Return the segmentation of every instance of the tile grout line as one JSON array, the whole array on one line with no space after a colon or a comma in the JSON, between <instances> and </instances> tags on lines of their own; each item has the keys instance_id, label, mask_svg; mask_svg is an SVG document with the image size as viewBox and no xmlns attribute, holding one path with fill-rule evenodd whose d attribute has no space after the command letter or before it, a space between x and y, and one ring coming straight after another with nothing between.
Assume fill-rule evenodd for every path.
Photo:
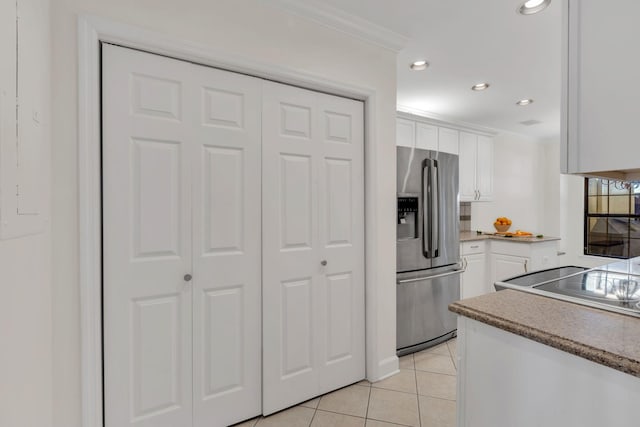
<instances>
[{"instance_id":1,"label":"tile grout line","mask_svg":"<svg viewBox=\"0 0 640 427\"><path fill-rule=\"evenodd\" d=\"M365 412L365 427L366 427L367 422L366 421L368 418L368 414L370 403L372 388L372 384L374 384L370 382L369 392L367 402L367 408Z\"/></svg>"},{"instance_id":2,"label":"tile grout line","mask_svg":"<svg viewBox=\"0 0 640 427\"><path fill-rule=\"evenodd\" d=\"M367 420L370 420L379 422L389 424L396 426L407 427L420 427L418 426L412 426L407 424L403 424L395 422L386 421L381 419L373 418L367 418Z\"/></svg>"},{"instance_id":3,"label":"tile grout line","mask_svg":"<svg viewBox=\"0 0 640 427\"><path fill-rule=\"evenodd\" d=\"M357 418L362 419L366 419L366 415L364 416L355 415L342 412L338 412L334 410L321 409L317 409L316 411L329 413L334 414L341 415L349 417Z\"/></svg>"},{"instance_id":4,"label":"tile grout line","mask_svg":"<svg viewBox=\"0 0 640 427\"><path fill-rule=\"evenodd\" d=\"M415 358L413 353L412 356L414 372L414 378L416 390L417 408L418 412L418 416L419 426L422 426L421 413L420 403L418 386L417 377L417 370L415 364Z\"/></svg>"},{"instance_id":5,"label":"tile grout line","mask_svg":"<svg viewBox=\"0 0 640 427\"><path fill-rule=\"evenodd\" d=\"M319 406L320 401L318 401L318 404L314 410L314 413L309 423L309 427L313 424L313 421L316 415L317 411L318 411L317 406Z\"/></svg>"}]
</instances>

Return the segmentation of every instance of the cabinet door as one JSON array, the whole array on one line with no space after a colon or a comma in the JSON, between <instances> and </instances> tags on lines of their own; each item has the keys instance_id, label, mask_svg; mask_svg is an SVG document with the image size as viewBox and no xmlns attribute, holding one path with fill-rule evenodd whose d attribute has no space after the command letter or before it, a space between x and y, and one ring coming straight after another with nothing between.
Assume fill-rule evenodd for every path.
<instances>
[{"instance_id":1,"label":"cabinet door","mask_svg":"<svg viewBox=\"0 0 640 427\"><path fill-rule=\"evenodd\" d=\"M459 189L461 201L473 201L477 200L476 183L476 168L477 146L477 135L465 132L460 132L459 147L460 147L459 158Z\"/></svg>"},{"instance_id":2,"label":"cabinet door","mask_svg":"<svg viewBox=\"0 0 640 427\"><path fill-rule=\"evenodd\" d=\"M459 154L459 131L451 129L445 128L438 128L438 151L443 152L454 154Z\"/></svg>"},{"instance_id":3,"label":"cabinet door","mask_svg":"<svg viewBox=\"0 0 640 427\"><path fill-rule=\"evenodd\" d=\"M558 263L558 252L557 241L548 241L531 244L532 248L531 253L531 264L529 270L532 271L542 270L556 267Z\"/></svg>"},{"instance_id":4,"label":"cabinet door","mask_svg":"<svg viewBox=\"0 0 640 427\"><path fill-rule=\"evenodd\" d=\"M406 147L415 147L415 141L416 133L415 122L413 121L401 118L396 118L396 145Z\"/></svg>"},{"instance_id":5,"label":"cabinet door","mask_svg":"<svg viewBox=\"0 0 640 427\"><path fill-rule=\"evenodd\" d=\"M416 148L427 150L431 150L438 151L438 127L422 123L416 123Z\"/></svg>"},{"instance_id":6,"label":"cabinet door","mask_svg":"<svg viewBox=\"0 0 640 427\"><path fill-rule=\"evenodd\" d=\"M636 20L640 14L640 2L633 0L619 0L608 2L570 0L564 3L569 12L565 14L564 30L567 34L568 60L563 62L564 96L563 126L563 148L560 153L567 153L568 158L562 158L562 172L585 173L594 172L595 176L610 171L630 169L639 170L640 146L637 142L638 99L640 95L640 87L637 82L640 65L640 56L629 51L629 41L640 39L640 29Z\"/></svg>"},{"instance_id":7,"label":"cabinet door","mask_svg":"<svg viewBox=\"0 0 640 427\"><path fill-rule=\"evenodd\" d=\"M493 141L491 138L483 136L478 136L477 143L476 177L476 188L478 191L478 201L488 201L492 200L493 194Z\"/></svg>"},{"instance_id":8,"label":"cabinet door","mask_svg":"<svg viewBox=\"0 0 640 427\"><path fill-rule=\"evenodd\" d=\"M496 254L492 254L492 280L490 285L493 289L493 284L497 281L503 280L526 273L529 269L530 265L530 259L525 257L521 257L510 255Z\"/></svg>"},{"instance_id":9,"label":"cabinet door","mask_svg":"<svg viewBox=\"0 0 640 427\"><path fill-rule=\"evenodd\" d=\"M486 274L486 254L479 254L465 255L463 258L463 262L466 267L465 271L461 277L461 298L465 299L485 294L490 292L494 289Z\"/></svg>"}]
</instances>

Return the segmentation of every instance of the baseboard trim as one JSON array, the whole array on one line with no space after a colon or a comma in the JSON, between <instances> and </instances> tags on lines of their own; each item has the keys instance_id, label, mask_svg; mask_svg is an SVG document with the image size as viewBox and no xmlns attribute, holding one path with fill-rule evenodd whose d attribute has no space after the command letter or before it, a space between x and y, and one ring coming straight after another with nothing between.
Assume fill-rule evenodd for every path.
<instances>
[{"instance_id":1,"label":"baseboard trim","mask_svg":"<svg viewBox=\"0 0 640 427\"><path fill-rule=\"evenodd\" d=\"M395 355L379 362L378 366L378 370L376 378L366 378L371 382L375 382L380 381L399 373L399 358Z\"/></svg>"}]
</instances>

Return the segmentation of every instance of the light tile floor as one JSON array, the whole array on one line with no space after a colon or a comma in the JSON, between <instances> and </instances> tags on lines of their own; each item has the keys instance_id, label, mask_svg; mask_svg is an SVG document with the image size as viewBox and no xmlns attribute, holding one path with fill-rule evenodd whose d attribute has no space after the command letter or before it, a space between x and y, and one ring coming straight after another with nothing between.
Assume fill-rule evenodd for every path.
<instances>
[{"instance_id":1,"label":"light tile floor","mask_svg":"<svg viewBox=\"0 0 640 427\"><path fill-rule=\"evenodd\" d=\"M402 426L433 427L456 427L456 340L454 339L438 346L400 358L400 372L390 378L374 383L363 381L327 394L267 417L256 418L236 425L236 427L375 427Z\"/></svg>"}]
</instances>

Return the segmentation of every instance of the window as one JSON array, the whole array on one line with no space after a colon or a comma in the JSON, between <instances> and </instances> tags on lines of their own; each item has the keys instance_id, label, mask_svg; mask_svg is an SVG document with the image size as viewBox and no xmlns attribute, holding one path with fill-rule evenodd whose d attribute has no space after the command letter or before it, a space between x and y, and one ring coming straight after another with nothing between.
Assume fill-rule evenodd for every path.
<instances>
[{"instance_id":1,"label":"window","mask_svg":"<svg viewBox=\"0 0 640 427\"><path fill-rule=\"evenodd\" d=\"M640 182L626 182L594 178L585 178L585 197L584 254L591 255L624 258L640 256Z\"/></svg>"}]
</instances>

